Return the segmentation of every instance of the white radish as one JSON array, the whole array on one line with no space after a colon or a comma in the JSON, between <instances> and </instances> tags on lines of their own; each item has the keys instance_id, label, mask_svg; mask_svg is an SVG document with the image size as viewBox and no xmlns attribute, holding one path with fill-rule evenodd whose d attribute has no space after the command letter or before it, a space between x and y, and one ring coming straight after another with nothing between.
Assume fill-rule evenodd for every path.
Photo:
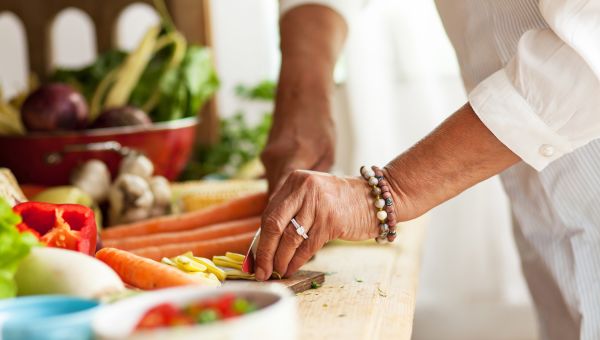
<instances>
[{"instance_id":1,"label":"white radish","mask_svg":"<svg viewBox=\"0 0 600 340\"><path fill-rule=\"evenodd\" d=\"M107 265L93 257L79 252L57 248L41 247L35 247L27 257L20 264L15 277L17 285L18 295L28 295L59 294L96 299L125 290L125 286L117 274Z\"/></svg>"}]
</instances>

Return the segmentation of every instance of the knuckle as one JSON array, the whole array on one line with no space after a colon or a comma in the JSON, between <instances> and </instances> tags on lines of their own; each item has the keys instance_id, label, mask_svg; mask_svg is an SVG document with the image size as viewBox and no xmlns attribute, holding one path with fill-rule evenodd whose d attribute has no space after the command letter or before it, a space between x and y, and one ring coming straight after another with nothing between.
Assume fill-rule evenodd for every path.
<instances>
[{"instance_id":1,"label":"knuckle","mask_svg":"<svg viewBox=\"0 0 600 340\"><path fill-rule=\"evenodd\" d=\"M299 180L301 181L307 178L309 175L307 171L298 169L294 169L290 174L290 176L289 176L291 180Z\"/></svg>"},{"instance_id":2,"label":"knuckle","mask_svg":"<svg viewBox=\"0 0 600 340\"><path fill-rule=\"evenodd\" d=\"M262 224L261 233L268 235L277 235L281 234L282 230L280 219L272 214L268 214L262 218Z\"/></svg>"},{"instance_id":3,"label":"knuckle","mask_svg":"<svg viewBox=\"0 0 600 340\"><path fill-rule=\"evenodd\" d=\"M288 226L283 232L282 237L282 243L288 244L297 245L301 242L300 238L293 227Z\"/></svg>"},{"instance_id":4,"label":"knuckle","mask_svg":"<svg viewBox=\"0 0 600 340\"><path fill-rule=\"evenodd\" d=\"M263 266L269 263L273 257L271 253L270 252L260 248L256 255L256 260L259 265L263 265Z\"/></svg>"}]
</instances>

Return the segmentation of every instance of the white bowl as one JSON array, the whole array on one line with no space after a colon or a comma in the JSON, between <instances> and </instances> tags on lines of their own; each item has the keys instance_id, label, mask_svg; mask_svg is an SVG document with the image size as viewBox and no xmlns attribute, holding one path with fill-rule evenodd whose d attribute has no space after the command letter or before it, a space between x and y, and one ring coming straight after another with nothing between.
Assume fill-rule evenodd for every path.
<instances>
[{"instance_id":1,"label":"white bowl","mask_svg":"<svg viewBox=\"0 0 600 340\"><path fill-rule=\"evenodd\" d=\"M295 299L287 287L276 284L263 285L252 287L229 284L225 287L213 288L187 286L144 293L101 308L93 319L92 326L96 338L101 339L215 339L221 340L264 339L296 340L298 336L298 330L297 309ZM134 330L138 322L148 309L162 303L169 302L179 306L216 297L225 293L233 293L237 296L244 297L257 305L260 309L246 315L210 324L178 327L136 332Z\"/></svg>"}]
</instances>

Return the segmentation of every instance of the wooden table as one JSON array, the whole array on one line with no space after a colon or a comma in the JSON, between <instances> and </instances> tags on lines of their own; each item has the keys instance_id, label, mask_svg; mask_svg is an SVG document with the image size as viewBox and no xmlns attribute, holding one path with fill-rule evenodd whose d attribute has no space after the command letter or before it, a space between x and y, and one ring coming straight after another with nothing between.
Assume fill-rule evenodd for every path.
<instances>
[{"instance_id":1,"label":"wooden table","mask_svg":"<svg viewBox=\"0 0 600 340\"><path fill-rule=\"evenodd\" d=\"M327 273L325 284L319 288L306 291L297 295L300 315L300 339L410 339L412 330L419 271L421 251L427 216L401 225L396 243L383 246L374 242L353 244L339 242L329 245L320 251L314 260L302 269L322 271Z\"/></svg>"}]
</instances>

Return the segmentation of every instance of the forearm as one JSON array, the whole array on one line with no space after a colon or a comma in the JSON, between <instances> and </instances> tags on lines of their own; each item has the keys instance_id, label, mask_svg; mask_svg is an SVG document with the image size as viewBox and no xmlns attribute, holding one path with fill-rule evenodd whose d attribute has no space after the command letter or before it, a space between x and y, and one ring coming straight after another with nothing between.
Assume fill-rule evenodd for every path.
<instances>
[{"instance_id":1,"label":"forearm","mask_svg":"<svg viewBox=\"0 0 600 340\"><path fill-rule=\"evenodd\" d=\"M346 35L346 25L341 16L328 7L316 5L304 5L295 8L284 14L280 21L282 63L278 85L273 124L266 147L262 154L262 159L265 165L271 191L275 190L289 172L298 169L328 171L333 163L335 136L333 123L330 111L331 98L333 86L332 77L335 65Z\"/></svg>"},{"instance_id":2,"label":"forearm","mask_svg":"<svg viewBox=\"0 0 600 340\"><path fill-rule=\"evenodd\" d=\"M293 9L283 15L280 22L280 27L282 62L279 80L275 114L276 123L280 116L288 116L294 113L310 114L316 111L320 113L328 113L328 110L303 110L294 106L295 102L301 101L302 97L311 96L313 101L318 100L328 104L332 86L332 77L334 68L346 36L346 25L343 19L335 12L329 8L317 5L305 5Z\"/></svg>"},{"instance_id":3,"label":"forearm","mask_svg":"<svg viewBox=\"0 0 600 340\"><path fill-rule=\"evenodd\" d=\"M300 72L296 69L290 67L297 65L311 70L308 76L317 77L329 83L337 60L344 43L347 32L347 26L342 17L330 8L318 5L304 5L293 9L283 15L280 21L280 29L282 61L282 76Z\"/></svg>"},{"instance_id":4,"label":"forearm","mask_svg":"<svg viewBox=\"0 0 600 340\"><path fill-rule=\"evenodd\" d=\"M410 219L416 217L474 185L496 174L517 163L520 159L496 138L477 116L468 103L451 116L429 135L410 149L396 158L386 166L386 171L398 205L398 213L401 220Z\"/></svg>"}]
</instances>

